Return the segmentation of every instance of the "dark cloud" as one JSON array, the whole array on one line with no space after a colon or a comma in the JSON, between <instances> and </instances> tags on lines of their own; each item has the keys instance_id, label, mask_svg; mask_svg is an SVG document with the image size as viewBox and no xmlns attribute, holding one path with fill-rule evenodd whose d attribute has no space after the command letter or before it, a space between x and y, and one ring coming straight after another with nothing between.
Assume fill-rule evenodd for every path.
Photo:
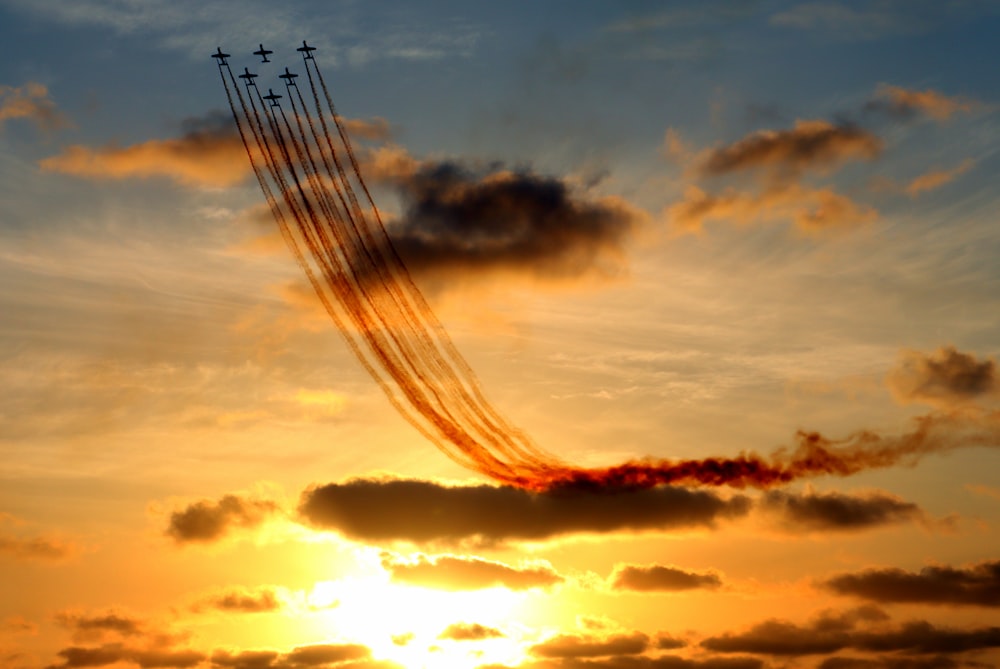
<instances>
[{"instance_id":1,"label":"dark cloud","mask_svg":"<svg viewBox=\"0 0 1000 669\"><path fill-rule=\"evenodd\" d=\"M391 575L392 581L447 590L473 590L501 586L513 590L524 590L532 588L545 588L563 582L564 578L547 565L538 566L512 567L505 564L473 557L443 556L432 557L418 556L416 561L404 560L385 552L382 557L382 565Z\"/></svg>"},{"instance_id":2,"label":"dark cloud","mask_svg":"<svg viewBox=\"0 0 1000 669\"><path fill-rule=\"evenodd\" d=\"M665 486L641 490L582 490L566 487L543 492L532 492L516 488L485 485L451 487L427 481L392 479L359 479L313 487L304 492L299 508L301 518L315 528L335 530L350 538L366 541L405 540L415 542L456 543L466 541L494 543L510 540L541 540L574 533L634 532L698 527L711 529L718 521L744 516L751 506L748 498L738 495L727 499L713 492Z\"/></svg>"},{"instance_id":3,"label":"dark cloud","mask_svg":"<svg viewBox=\"0 0 1000 669\"><path fill-rule=\"evenodd\" d=\"M883 657L876 659L845 657L838 656L825 659L818 665L818 669L951 669L964 666L969 667L981 667L986 666L975 662L961 662L946 656L937 656L928 658L910 657Z\"/></svg>"},{"instance_id":4,"label":"dark cloud","mask_svg":"<svg viewBox=\"0 0 1000 669\"><path fill-rule=\"evenodd\" d=\"M851 494L836 492L819 493L810 491L794 493L775 490L766 492L759 507L766 513L772 514L781 528L792 531L855 531L886 525L922 519L925 515L918 505L884 493Z\"/></svg>"},{"instance_id":5,"label":"dark cloud","mask_svg":"<svg viewBox=\"0 0 1000 669\"><path fill-rule=\"evenodd\" d=\"M921 91L907 89L900 87L883 84L877 89L875 96L865 105L865 111L884 113L897 120L909 120L921 114L940 122L948 121L954 114L961 112L969 113L981 106L981 103L971 99L960 97L950 97L932 89Z\"/></svg>"},{"instance_id":6,"label":"dark cloud","mask_svg":"<svg viewBox=\"0 0 1000 669\"><path fill-rule=\"evenodd\" d=\"M762 669L766 666L762 660L749 657L701 657L697 659L691 659L670 655L662 655L654 657L643 655L621 655L597 659L577 658L573 657L549 659L521 664L517 669ZM480 669L501 669L499 668L481 667Z\"/></svg>"},{"instance_id":7,"label":"dark cloud","mask_svg":"<svg viewBox=\"0 0 1000 669\"><path fill-rule=\"evenodd\" d=\"M196 609L210 608L228 612L240 612L251 613L276 611L282 606L273 588L259 588L254 590L234 589L216 594L199 601L195 606Z\"/></svg>"},{"instance_id":8,"label":"dark cloud","mask_svg":"<svg viewBox=\"0 0 1000 669\"><path fill-rule=\"evenodd\" d=\"M712 589L720 587L722 582L718 575L710 572L706 573L689 572L675 567L658 565L641 566L624 564L616 566L609 579L613 588L623 590L633 590L645 592L662 591L678 591L703 588Z\"/></svg>"},{"instance_id":9,"label":"dark cloud","mask_svg":"<svg viewBox=\"0 0 1000 669\"><path fill-rule=\"evenodd\" d=\"M666 633L661 633L657 635L654 644L655 648L663 650L669 650L682 648L688 645L687 644L686 640L678 639Z\"/></svg>"},{"instance_id":10,"label":"dark cloud","mask_svg":"<svg viewBox=\"0 0 1000 669\"><path fill-rule=\"evenodd\" d=\"M359 669L371 669L396 667L391 663L370 661L371 652L369 648L356 644L319 644L297 647L287 653L271 650L254 650L235 652L220 650L211 653L212 668L241 669L309 669L314 667L323 669L337 665Z\"/></svg>"},{"instance_id":11,"label":"dark cloud","mask_svg":"<svg viewBox=\"0 0 1000 669\"><path fill-rule=\"evenodd\" d=\"M71 125L66 116L58 110L50 97L46 85L34 82L30 82L18 87L0 85L0 128L8 120L22 118L30 120L44 130L55 130Z\"/></svg>"},{"instance_id":12,"label":"dark cloud","mask_svg":"<svg viewBox=\"0 0 1000 669\"><path fill-rule=\"evenodd\" d=\"M61 664L49 665L49 669L66 669L78 667L98 667L123 662L131 662L143 669L167 668L185 669L199 664L206 658L205 654L194 650L152 649L145 649L130 647L120 643L111 643L95 647L86 647L74 646L61 649L57 654L62 660Z\"/></svg>"},{"instance_id":13,"label":"dark cloud","mask_svg":"<svg viewBox=\"0 0 1000 669\"><path fill-rule=\"evenodd\" d=\"M635 655L643 653L648 649L650 642L649 636L638 631L630 634L622 634L603 637L571 635L558 635L543 642L530 647L529 652L536 657L549 658L586 658L612 656Z\"/></svg>"},{"instance_id":14,"label":"dark cloud","mask_svg":"<svg viewBox=\"0 0 1000 669\"><path fill-rule=\"evenodd\" d=\"M881 610L871 607L863 607L841 614L825 613L808 625L800 625L786 621L774 619L760 623L741 633L728 633L703 640L701 646L711 651L722 653L746 653L781 656L823 655L849 649L874 653L901 652L926 655L949 654L1000 647L1000 627L986 627L970 629L957 629L938 627L932 623L920 620L910 621L894 627L885 624L886 616Z\"/></svg>"},{"instance_id":15,"label":"dark cloud","mask_svg":"<svg viewBox=\"0 0 1000 669\"><path fill-rule=\"evenodd\" d=\"M867 130L851 125L835 125L822 120L797 121L792 129L758 131L732 144L711 150L700 163L699 170L703 176L717 176L731 173L758 170L783 178L794 178L806 170L829 169L850 159L871 160L879 155L883 147L882 140Z\"/></svg>"},{"instance_id":16,"label":"dark cloud","mask_svg":"<svg viewBox=\"0 0 1000 669\"><path fill-rule=\"evenodd\" d=\"M902 353L898 365L886 376L886 382L893 395L902 403L919 402L947 408L970 402L997 392L1000 387L997 376L996 363L992 358L978 359L972 354L960 352L953 346L944 346L929 354L917 351L906 351Z\"/></svg>"},{"instance_id":17,"label":"dark cloud","mask_svg":"<svg viewBox=\"0 0 1000 669\"><path fill-rule=\"evenodd\" d=\"M464 623L455 623L446 628L438 637L440 639L448 639L458 641L473 641L504 637L505 635L499 630L478 624Z\"/></svg>"},{"instance_id":18,"label":"dark cloud","mask_svg":"<svg viewBox=\"0 0 1000 669\"><path fill-rule=\"evenodd\" d=\"M826 580L823 585L839 594L855 596L874 601L889 603L914 603L1000 607L1000 560L983 562L966 568L957 568L945 566L928 566L915 573L895 568L871 569L856 573L842 574Z\"/></svg>"},{"instance_id":19,"label":"dark cloud","mask_svg":"<svg viewBox=\"0 0 1000 669\"><path fill-rule=\"evenodd\" d=\"M645 215L618 197L588 198L560 178L539 175L527 169L511 170L497 164L477 168L455 161L419 162L400 152L384 151L369 160L373 177L389 183L400 193L404 209L402 217L389 226L390 239L411 272L443 278L501 272L511 272L542 280L571 279L588 275L602 277L618 275L624 270L625 245Z\"/></svg>"},{"instance_id":20,"label":"dark cloud","mask_svg":"<svg viewBox=\"0 0 1000 669\"><path fill-rule=\"evenodd\" d=\"M203 500L193 503L182 510L171 513L168 527L166 533L179 543L194 542L211 542L222 538L234 527L248 528L256 526L278 511L278 505L272 501L248 499L230 494L224 496L217 501Z\"/></svg>"}]
</instances>

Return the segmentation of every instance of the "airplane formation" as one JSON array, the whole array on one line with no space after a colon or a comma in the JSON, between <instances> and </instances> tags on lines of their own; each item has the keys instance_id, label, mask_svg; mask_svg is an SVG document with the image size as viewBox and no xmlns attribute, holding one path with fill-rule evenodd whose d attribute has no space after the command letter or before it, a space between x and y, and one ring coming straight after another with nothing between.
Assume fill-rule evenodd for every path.
<instances>
[{"instance_id":1,"label":"airplane formation","mask_svg":"<svg viewBox=\"0 0 1000 669\"><path fill-rule=\"evenodd\" d=\"M283 73L278 75L284 82L286 87L297 86L295 80L299 75L290 71L286 65ZM243 79L248 88L257 86L255 80L259 75L249 71L249 67L244 67L244 72L237 77ZM304 61L311 60L315 61L314 57L311 52L315 51L317 47L309 46L304 39L301 46L295 50L302 53ZM216 59L220 67L228 67L228 59L232 54L222 52L221 47L217 47L217 51L209 55ZM272 50L265 49L261 42L258 50L252 52L253 54L261 57L261 63L268 63L272 62L267 56L273 54ZM284 96L275 93L269 87L267 95L261 96L264 100L268 100L273 108L279 106L278 100Z\"/></svg>"}]
</instances>

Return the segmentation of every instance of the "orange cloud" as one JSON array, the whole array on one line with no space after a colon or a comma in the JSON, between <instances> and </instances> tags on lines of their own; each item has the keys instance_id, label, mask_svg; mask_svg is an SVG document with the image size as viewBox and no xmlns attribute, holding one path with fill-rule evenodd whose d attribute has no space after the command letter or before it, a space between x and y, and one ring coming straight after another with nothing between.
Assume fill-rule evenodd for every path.
<instances>
[{"instance_id":1,"label":"orange cloud","mask_svg":"<svg viewBox=\"0 0 1000 669\"><path fill-rule=\"evenodd\" d=\"M234 185L248 176L251 170L244 146L230 117L219 111L202 118L185 121L186 132L180 139L152 140L126 147L110 146L94 149L79 145L71 146L59 155L44 159L39 164L43 170L90 178L124 179L129 178L167 177L185 185L222 187Z\"/></svg>"},{"instance_id":2,"label":"orange cloud","mask_svg":"<svg viewBox=\"0 0 1000 669\"><path fill-rule=\"evenodd\" d=\"M936 189L950 182L970 169L975 165L975 161L967 159L956 167L950 170L937 170L928 172L913 179L905 188L906 193L912 197L915 197L924 192Z\"/></svg>"},{"instance_id":3,"label":"orange cloud","mask_svg":"<svg viewBox=\"0 0 1000 669\"><path fill-rule=\"evenodd\" d=\"M47 88L41 83L30 82L20 87L0 86L0 125L10 119L25 118L31 120L44 130L55 130L72 125L65 115L58 111L55 105L49 97Z\"/></svg>"},{"instance_id":4,"label":"orange cloud","mask_svg":"<svg viewBox=\"0 0 1000 669\"><path fill-rule=\"evenodd\" d=\"M352 138L359 138L379 142L387 141L392 135L392 128L386 119L380 117L376 117L370 120L360 119L350 119L339 117L340 122Z\"/></svg>"},{"instance_id":5,"label":"orange cloud","mask_svg":"<svg viewBox=\"0 0 1000 669\"><path fill-rule=\"evenodd\" d=\"M461 623L455 623L447 628L439 635L438 639L445 639L457 641L475 641L496 638L501 638L505 636L501 631L494 628L490 628L479 624Z\"/></svg>"},{"instance_id":6,"label":"orange cloud","mask_svg":"<svg viewBox=\"0 0 1000 669\"><path fill-rule=\"evenodd\" d=\"M27 562L42 561L56 562L73 557L81 552L82 548L74 543L60 539L41 536L24 536L19 533L4 532L0 529L0 556L6 555L14 559ZM22 523L16 518L8 514L0 513L0 528L4 525L18 525Z\"/></svg>"},{"instance_id":7,"label":"orange cloud","mask_svg":"<svg viewBox=\"0 0 1000 669\"><path fill-rule=\"evenodd\" d=\"M900 87L881 84L876 93L876 100L869 104L870 109L882 107L892 115L905 118L911 116L915 113L923 113L940 122L946 121L953 115L959 112L971 112L981 104L971 99L959 97L949 97L931 89L922 91L910 90Z\"/></svg>"},{"instance_id":8,"label":"orange cloud","mask_svg":"<svg viewBox=\"0 0 1000 669\"><path fill-rule=\"evenodd\" d=\"M880 155L884 142L868 131L855 126L836 125L820 120L799 120L792 129L758 131L733 144L711 150L701 162L699 170L703 176L717 176L739 171L764 170L775 176L791 178L807 170L828 169L850 159L870 160Z\"/></svg>"},{"instance_id":9,"label":"orange cloud","mask_svg":"<svg viewBox=\"0 0 1000 669\"><path fill-rule=\"evenodd\" d=\"M261 587L255 589L233 588L211 595L201 600L193 607L196 611L208 608L234 613L255 613L276 611L282 606L274 589L269 587Z\"/></svg>"},{"instance_id":10,"label":"orange cloud","mask_svg":"<svg viewBox=\"0 0 1000 669\"><path fill-rule=\"evenodd\" d=\"M817 232L833 229L846 229L870 223L878 219L878 212L871 207L857 203L846 196L826 188L818 189L796 184L774 186L758 193L727 189L720 194L709 193L696 186L688 186L683 199L667 208L664 215L677 234L699 232L708 220L727 220L742 224L772 221L789 220L802 231Z\"/></svg>"}]
</instances>

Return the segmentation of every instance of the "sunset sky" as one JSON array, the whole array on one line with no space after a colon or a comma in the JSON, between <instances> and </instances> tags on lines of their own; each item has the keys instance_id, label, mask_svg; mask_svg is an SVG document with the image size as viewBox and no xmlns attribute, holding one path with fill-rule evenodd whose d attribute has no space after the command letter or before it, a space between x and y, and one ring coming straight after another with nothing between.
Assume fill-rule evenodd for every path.
<instances>
[{"instance_id":1,"label":"sunset sky","mask_svg":"<svg viewBox=\"0 0 1000 669\"><path fill-rule=\"evenodd\" d=\"M1000 666L1000 104L1000 2L990 0L402 2L219 0L0 0L0 634L0 668L351 669L909 669ZM310 43L394 246L498 414L569 470L596 473L629 461L641 468L740 459L786 467L788 481L693 482L648 486L509 484L452 460L404 418L347 345L281 237L239 136L212 53L221 46L235 72L256 71L262 89L287 94L278 73L305 72L298 45ZM815 453L840 453L857 465L826 475Z\"/></svg>"}]
</instances>

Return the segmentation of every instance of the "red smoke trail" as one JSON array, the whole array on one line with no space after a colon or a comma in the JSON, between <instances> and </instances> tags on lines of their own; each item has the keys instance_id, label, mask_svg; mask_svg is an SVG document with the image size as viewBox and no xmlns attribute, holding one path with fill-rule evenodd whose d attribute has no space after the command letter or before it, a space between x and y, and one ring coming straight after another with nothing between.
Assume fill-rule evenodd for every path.
<instances>
[{"instance_id":1,"label":"red smoke trail","mask_svg":"<svg viewBox=\"0 0 1000 669\"><path fill-rule=\"evenodd\" d=\"M220 73L237 126L255 175L285 241L349 347L401 415L456 463L510 485L537 490L568 488L603 490L671 485L697 485L765 488L820 475L846 476L867 469L914 462L925 454L973 444L996 444L1000 439L1000 418L994 413L972 420L945 415L923 417L913 433L887 438L865 431L836 442L815 433L799 432L794 451L780 450L766 457L749 452L733 458L669 461L642 460L601 469L583 469L570 466L536 446L524 432L511 425L487 400L474 373L456 348L413 281L393 245L359 167L350 140L314 59L303 59L315 113L294 83L286 86L294 125L276 99L268 106L250 78L245 99L227 63L220 58ZM367 214L356 193L362 191L371 213ZM234 104L230 82L240 103Z\"/></svg>"}]
</instances>

